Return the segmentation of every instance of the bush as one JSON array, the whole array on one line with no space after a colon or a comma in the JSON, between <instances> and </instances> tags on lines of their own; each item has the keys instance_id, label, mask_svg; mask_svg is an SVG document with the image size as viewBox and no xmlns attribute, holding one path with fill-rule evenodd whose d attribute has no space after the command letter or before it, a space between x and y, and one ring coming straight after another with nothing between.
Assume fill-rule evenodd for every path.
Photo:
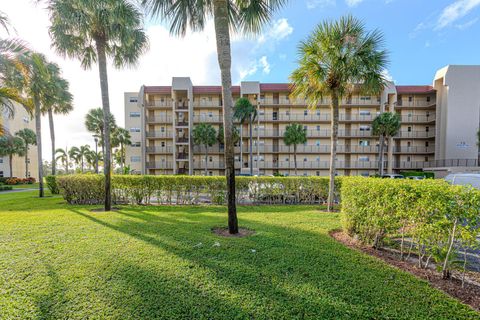
<instances>
[{"instance_id":1,"label":"bush","mask_svg":"<svg viewBox=\"0 0 480 320\"><path fill-rule=\"evenodd\" d=\"M420 181L388 179L350 178L342 182L342 196L343 228L352 236L358 237L363 242L379 248L386 239L399 241L400 251L402 257L405 250L404 243L407 236L412 239L414 246L410 246L409 251L415 249L419 259L420 266L433 258L441 268L445 278L449 278L449 273L456 256L455 251L462 247L477 245L475 238L479 235L480 219L480 191L471 188L450 185L443 180L426 180Z\"/></svg>"},{"instance_id":2,"label":"bush","mask_svg":"<svg viewBox=\"0 0 480 320\"><path fill-rule=\"evenodd\" d=\"M113 175L112 180L112 199L114 203L148 204L152 203L167 204L197 204L203 202L208 202L218 204L224 204L226 200L226 181L225 177L197 176L155 176ZM302 203L307 204L325 203L328 196L328 178L322 177L236 177L236 191L238 201L243 203L294 204ZM76 204L99 204L103 202L104 196L103 184L104 180L103 175L71 175L67 176L57 176L56 180L60 192L69 203ZM338 189L341 179L337 179L336 183Z\"/></svg>"},{"instance_id":3,"label":"bush","mask_svg":"<svg viewBox=\"0 0 480 320\"><path fill-rule=\"evenodd\" d=\"M47 186L51 193L55 195L60 193L57 183L56 176L50 175L45 177L46 183Z\"/></svg>"},{"instance_id":4,"label":"bush","mask_svg":"<svg viewBox=\"0 0 480 320\"><path fill-rule=\"evenodd\" d=\"M10 178L6 178L4 183L8 185L15 185L28 184L32 184L36 182L35 178L19 178L14 177Z\"/></svg>"},{"instance_id":5,"label":"bush","mask_svg":"<svg viewBox=\"0 0 480 320\"><path fill-rule=\"evenodd\" d=\"M0 191L5 191L14 189L13 188L13 187L9 185L2 185L4 184L0 185Z\"/></svg>"}]
</instances>

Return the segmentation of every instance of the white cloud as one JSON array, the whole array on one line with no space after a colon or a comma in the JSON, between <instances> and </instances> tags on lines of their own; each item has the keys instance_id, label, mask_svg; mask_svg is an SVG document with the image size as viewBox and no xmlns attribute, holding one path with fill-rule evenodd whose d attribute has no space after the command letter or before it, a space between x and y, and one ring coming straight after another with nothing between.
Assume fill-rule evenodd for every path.
<instances>
[{"instance_id":1,"label":"white cloud","mask_svg":"<svg viewBox=\"0 0 480 320\"><path fill-rule=\"evenodd\" d=\"M479 19L478 17L464 23L455 25L456 28L460 30L465 30L471 27L479 21Z\"/></svg>"},{"instance_id":2,"label":"white cloud","mask_svg":"<svg viewBox=\"0 0 480 320\"><path fill-rule=\"evenodd\" d=\"M111 109L119 125L124 125L124 108L123 93L129 91L138 91L141 85L170 85L172 76L190 76L195 85L219 83L220 75L216 53L216 44L213 23L209 22L204 32L198 33L188 33L184 39L172 37L166 27L158 25L150 26L147 30L150 40L150 50L140 60L137 68L122 70L116 70L110 65L108 70L109 74L109 88ZM30 44L31 48L45 54L50 60L59 64L63 71L64 77L69 81L74 98L74 110L69 116L56 116L57 147L88 144L93 145L93 140L84 127L84 117L89 109L101 107L101 99L97 67L95 66L90 70L84 71L77 60L65 59L57 55L51 47L48 32L49 21L47 12L43 8L33 5L31 0L2 1L2 9L8 16L18 32L18 36ZM291 34L293 30L286 19L278 19L264 33L263 38L266 42L260 49L258 40L232 37L232 57L233 61L232 76L234 83L259 71L267 74L272 70L267 57L268 53L260 51L273 49L279 41ZM50 159L50 144L48 122L43 118L42 125L43 133L42 138L44 147L43 158Z\"/></svg>"},{"instance_id":3,"label":"white cloud","mask_svg":"<svg viewBox=\"0 0 480 320\"><path fill-rule=\"evenodd\" d=\"M336 0L307 0L306 5L308 9L325 8L325 7L334 6L336 5Z\"/></svg>"},{"instance_id":4,"label":"white cloud","mask_svg":"<svg viewBox=\"0 0 480 320\"><path fill-rule=\"evenodd\" d=\"M437 21L436 25L434 29L439 30L444 28L450 25L459 19L462 18L471 12L475 8L480 5L480 0L456 0L451 4L444 8Z\"/></svg>"},{"instance_id":5,"label":"white cloud","mask_svg":"<svg viewBox=\"0 0 480 320\"><path fill-rule=\"evenodd\" d=\"M364 1L362 0L345 0L346 4L350 7L354 7L361 3L362 2Z\"/></svg>"}]
</instances>

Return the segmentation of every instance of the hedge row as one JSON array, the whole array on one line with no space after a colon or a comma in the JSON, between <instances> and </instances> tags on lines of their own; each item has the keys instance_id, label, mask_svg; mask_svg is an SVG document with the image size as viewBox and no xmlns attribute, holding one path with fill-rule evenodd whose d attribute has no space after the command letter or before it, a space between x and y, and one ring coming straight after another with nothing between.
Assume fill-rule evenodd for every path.
<instances>
[{"instance_id":1,"label":"hedge row","mask_svg":"<svg viewBox=\"0 0 480 320\"><path fill-rule=\"evenodd\" d=\"M342 196L343 228L352 236L358 237L363 242L379 247L385 242L399 246L401 256L414 252L419 257L418 261L420 266L426 267L431 260L435 261L442 270L445 278L449 277L450 271L458 261L457 251L465 247L474 247L479 245L476 239L480 234L480 190L459 186L453 186L442 180L426 180L420 181L389 179L349 178L342 182Z\"/></svg>"},{"instance_id":2,"label":"hedge row","mask_svg":"<svg viewBox=\"0 0 480 320\"><path fill-rule=\"evenodd\" d=\"M226 181L225 177L195 176L155 176L113 175L112 180L112 200L116 203L149 204L153 203L164 204L194 204L205 203L224 204L226 200ZM322 177L236 177L236 189L238 202L242 203L295 204L299 203L308 204L325 203L328 196L328 178ZM47 178L47 184L51 190L57 188L66 200L72 204L99 204L103 202L104 196L104 175L89 175L71 175L52 177ZM341 178L336 181L338 187L340 186Z\"/></svg>"}]
</instances>

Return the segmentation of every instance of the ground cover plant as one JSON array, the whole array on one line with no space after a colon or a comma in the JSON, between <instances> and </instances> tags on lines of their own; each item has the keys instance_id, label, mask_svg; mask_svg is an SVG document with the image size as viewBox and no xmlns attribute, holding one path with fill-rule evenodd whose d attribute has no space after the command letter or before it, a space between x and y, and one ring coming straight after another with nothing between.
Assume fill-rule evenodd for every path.
<instances>
[{"instance_id":1,"label":"ground cover plant","mask_svg":"<svg viewBox=\"0 0 480 320\"><path fill-rule=\"evenodd\" d=\"M244 238L224 238L211 233L212 226L225 226L225 208L220 206L122 206L115 212L91 212L96 206L69 206L59 195L40 199L35 192L0 194L0 318L43 319L47 318L160 319L350 319L386 318L405 319L478 319L478 313L414 277L359 252L347 248L330 237L327 232L340 226L340 213L324 213L316 206L270 206L239 206L240 225L256 231L254 235Z\"/></svg>"}]
</instances>

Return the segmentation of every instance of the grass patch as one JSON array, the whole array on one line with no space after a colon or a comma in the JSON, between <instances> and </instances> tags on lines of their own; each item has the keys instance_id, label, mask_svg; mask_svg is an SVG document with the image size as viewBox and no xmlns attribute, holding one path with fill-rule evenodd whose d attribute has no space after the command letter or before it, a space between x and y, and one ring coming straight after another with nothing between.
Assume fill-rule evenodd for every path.
<instances>
[{"instance_id":1,"label":"grass patch","mask_svg":"<svg viewBox=\"0 0 480 320\"><path fill-rule=\"evenodd\" d=\"M32 184L28 184L12 185L13 189L38 189L39 187L39 183L34 183ZM47 189L46 186L47 185L44 185L45 189Z\"/></svg>"},{"instance_id":2,"label":"grass patch","mask_svg":"<svg viewBox=\"0 0 480 320\"><path fill-rule=\"evenodd\" d=\"M478 313L410 275L388 266L376 259L347 248L329 237L328 231L340 227L339 213L320 213L315 206L248 206L239 208L240 226L256 231L253 235L243 238L223 238L211 232L211 227L226 225L226 211L225 207L205 206L122 207L116 212L91 212L92 206L67 206L60 197L36 198L36 192L0 194L0 318L42 319L53 318L147 319L152 318L175 319L364 319L370 318L421 319L478 319Z\"/></svg>"}]
</instances>

